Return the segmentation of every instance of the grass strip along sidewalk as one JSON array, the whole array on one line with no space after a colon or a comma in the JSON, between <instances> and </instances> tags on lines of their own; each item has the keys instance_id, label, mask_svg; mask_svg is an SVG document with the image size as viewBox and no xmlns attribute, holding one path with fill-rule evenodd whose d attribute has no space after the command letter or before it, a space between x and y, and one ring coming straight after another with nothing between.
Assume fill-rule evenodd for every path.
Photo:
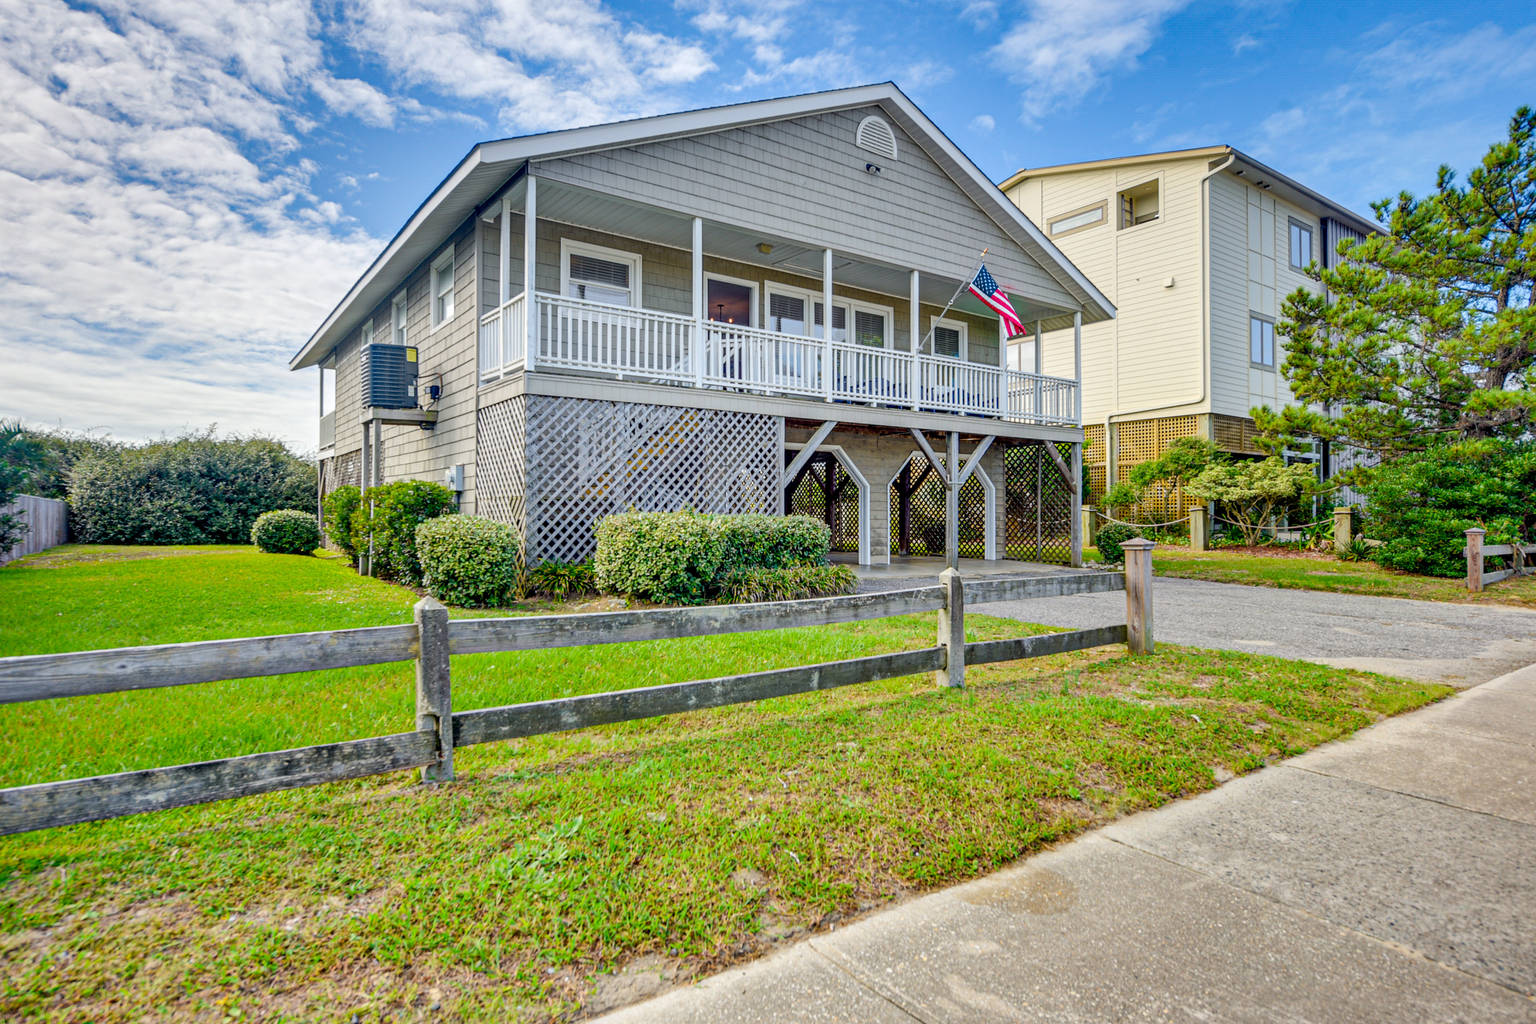
<instances>
[{"instance_id":1,"label":"grass strip along sidewalk","mask_svg":"<svg viewBox=\"0 0 1536 1024\"><path fill-rule=\"evenodd\" d=\"M0 839L0 1018L74 1021L228 1018L324 1020L445 1019L545 1020L590 1011L634 995L612 973L638 960L677 982L753 956L778 942L923 890L973 877L1124 812L1161 804L1446 694L1448 689L1269 658L1166 647L1144 659L1111 648L972 670L966 692L937 691L929 678L912 678L457 752L457 782L425 789L406 774ZM407 621L414 594L353 575L339 562L213 548L163 551L76 549L0 569L0 655ZM0 786L394 731L412 720L410 664L0 707ZM893 651L932 643L931 615L813 629L454 659L455 702L466 708ZM1019 635L1020 624L973 615L970 639Z\"/></svg>"},{"instance_id":2,"label":"grass strip along sidewalk","mask_svg":"<svg viewBox=\"0 0 1536 1024\"><path fill-rule=\"evenodd\" d=\"M1155 573L1160 576L1295 589L1450 602L1501 604L1536 609L1536 575L1503 580L1476 594L1468 592L1464 580L1422 576L1386 569L1372 562L1344 562L1328 554L1297 552L1292 554L1267 556L1211 550L1197 553L1184 548L1160 545L1154 552Z\"/></svg>"}]
</instances>

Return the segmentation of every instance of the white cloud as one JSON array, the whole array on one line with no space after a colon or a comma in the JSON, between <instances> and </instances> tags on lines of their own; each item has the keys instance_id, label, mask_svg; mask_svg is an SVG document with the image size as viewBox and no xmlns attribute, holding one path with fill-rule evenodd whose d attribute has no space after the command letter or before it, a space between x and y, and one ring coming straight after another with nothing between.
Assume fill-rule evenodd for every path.
<instances>
[{"instance_id":1,"label":"white cloud","mask_svg":"<svg viewBox=\"0 0 1536 1024\"><path fill-rule=\"evenodd\" d=\"M932 60L921 60L908 67L897 83L901 87L908 90L921 90L947 81L953 77L954 69L952 65Z\"/></svg>"},{"instance_id":2,"label":"white cloud","mask_svg":"<svg viewBox=\"0 0 1536 1024\"><path fill-rule=\"evenodd\" d=\"M1250 33L1244 33L1234 40L1232 47L1232 52L1234 56L1241 55L1245 50L1258 47L1259 43L1258 39Z\"/></svg>"},{"instance_id":3,"label":"white cloud","mask_svg":"<svg viewBox=\"0 0 1536 1024\"><path fill-rule=\"evenodd\" d=\"M1053 110L1075 105L1107 75L1133 68L1154 43L1165 20L1189 4L1190 0L1027 0L1025 18L1011 27L991 52L995 64L1025 89L1021 98L1021 120L1032 125Z\"/></svg>"},{"instance_id":4,"label":"white cloud","mask_svg":"<svg viewBox=\"0 0 1536 1024\"><path fill-rule=\"evenodd\" d=\"M982 133L991 133L995 128L995 120L993 116L988 114L982 114L973 118L969 124L971 130Z\"/></svg>"}]
</instances>

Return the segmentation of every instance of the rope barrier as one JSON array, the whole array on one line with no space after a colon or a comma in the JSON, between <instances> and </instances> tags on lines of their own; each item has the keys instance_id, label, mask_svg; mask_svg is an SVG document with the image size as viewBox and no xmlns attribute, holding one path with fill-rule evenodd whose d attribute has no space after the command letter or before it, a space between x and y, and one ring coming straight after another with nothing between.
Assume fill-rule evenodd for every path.
<instances>
[{"instance_id":1,"label":"rope barrier","mask_svg":"<svg viewBox=\"0 0 1536 1024\"><path fill-rule=\"evenodd\" d=\"M1251 527L1246 527L1240 523L1222 518L1218 516L1212 516L1215 521L1243 529L1272 530L1277 532L1282 530L1291 531L1303 530L1313 526L1332 522L1332 517L1321 519L1305 524L1285 526L1276 526L1262 525Z\"/></svg>"},{"instance_id":2,"label":"rope barrier","mask_svg":"<svg viewBox=\"0 0 1536 1024\"><path fill-rule=\"evenodd\" d=\"M1185 522L1189 519L1188 515L1179 519L1158 523L1135 523L1119 520L1102 512L1095 510L1095 514L1105 521L1134 528L1151 528L1174 525Z\"/></svg>"}]
</instances>

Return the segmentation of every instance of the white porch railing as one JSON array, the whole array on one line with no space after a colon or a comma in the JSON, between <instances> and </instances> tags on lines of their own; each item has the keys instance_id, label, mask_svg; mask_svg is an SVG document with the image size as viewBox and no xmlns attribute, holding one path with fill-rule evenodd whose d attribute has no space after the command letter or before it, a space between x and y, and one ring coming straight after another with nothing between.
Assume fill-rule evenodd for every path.
<instances>
[{"instance_id":1,"label":"white porch railing","mask_svg":"<svg viewBox=\"0 0 1536 1024\"><path fill-rule=\"evenodd\" d=\"M535 300L539 340L534 362L536 368L601 373L629 379L985 417L1054 425L1075 425L1078 421L1078 382L1011 370L966 361L707 321L702 326L687 316L539 293ZM480 318L479 355L481 380L491 381L526 368L526 318L522 294Z\"/></svg>"},{"instance_id":2,"label":"white porch railing","mask_svg":"<svg viewBox=\"0 0 1536 1024\"><path fill-rule=\"evenodd\" d=\"M526 322L524 296L519 294L497 309L482 316L479 328L479 364L481 380L494 380L524 367L526 359Z\"/></svg>"}]
</instances>

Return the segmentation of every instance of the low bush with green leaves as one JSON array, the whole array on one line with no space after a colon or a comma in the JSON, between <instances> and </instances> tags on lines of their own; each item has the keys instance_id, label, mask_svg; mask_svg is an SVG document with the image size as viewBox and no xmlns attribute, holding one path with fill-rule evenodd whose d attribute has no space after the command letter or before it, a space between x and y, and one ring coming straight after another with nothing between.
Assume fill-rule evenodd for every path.
<instances>
[{"instance_id":1,"label":"low bush with green leaves","mask_svg":"<svg viewBox=\"0 0 1536 1024\"><path fill-rule=\"evenodd\" d=\"M1107 564L1123 563L1124 559L1122 546L1125 541L1143 536L1142 530L1116 523L1112 523L1098 530L1096 545L1100 554L1101 561Z\"/></svg>"},{"instance_id":2,"label":"low bush with green leaves","mask_svg":"<svg viewBox=\"0 0 1536 1024\"><path fill-rule=\"evenodd\" d=\"M604 517L596 528L597 549L594 559L594 577L600 590L663 604L700 604L706 601L724 560L725 542L712 516L687 511L679 512L630 512Z\"/></svg>"},{"instance_id":3,"label":"low bush with green leaves","mask_svg":"<svg viewBox=\"0 0 1536 1024\"><path fill-rule=\"evenodd\" d=\"M370 550L370 533L373 574L412 586L421 585L422 573L416 547L416 528L427 520L455 513L458 504L454 492L436 483L408 479L372 487L360 495L359 505L352 519L351 543L357 553Z\"/></svg>"},{"instance_id":4,"label":"low bush with green leaves","mask_svg":"<svg viewBox=\"0 0 1536 1024\"><path fill-rule=\"evenodd\" d=\"M444 515L421 522L415 529L415 548L421 569L423 584L432 595L444 603L461 607L490 607L505 603L514 593L520 564L518 538L512 526L484 518L464 515Z\"/></svg>"},{"instance_id":5,"label":"low bush with green leaves","mask_svg":"<svg viewBox=\"0 0 1536 1024\"><path fill-rule=\"evenodd\" d=\"M289 509L266 512L257 517L251 532L251 541L259 550L269 553L297 554L310 555L320 546L321 540L318 521L312 513Z\"/></svg>"},{"instance_id":6,"label":"low bush with green leaves","mask_svg":"<svg viewBox=\"0 0 1536 1024\"><path fill-rule=\"evenodd\" d=\"M813 564L778 568L737 569L723 578L719 588L719 596L728 602L737 603L790 600L852 593L857 586L857 574L851 566L840 564Z\"/></svg>"},{"instance_id":7,"label":"low bush with green leaves","mask_svg":"<svg viewBox=\"0 0 1536 1024\"><path fill-rule=\"evenodd\" d=\"M322 503L325 536L336 548L354 561L356 560L356 549L352 541L353 520L362 497L359 486L345 485L337 488L324 498Z\"/></svg>"},{"instance_id":8,"label":"low bush with green leaves","mask_svg":"<svg viewBox=\"0 0 1536 1024\"><path fill-rule=\"evenodd\" d=\"M828 560L831 541L830 528L823 522L807 515L774 516L763 514L710 515L720 533L724 546L720 571L722 577L743 568L779 569L797 566L825 564Z\"/></svg>"},{"instance_id":9,"label":"low bush with green leaves","mask_svg":"<svg viewBox=\"0 0 1536 1024\"><path fill-rule=\"evenodd\" d=\"M545 596L561 601L576 595L595 593L597 589L592 559L575 562L548 561L527 570L522 583L525 594Z\"/></svg>"}]
</instances>

